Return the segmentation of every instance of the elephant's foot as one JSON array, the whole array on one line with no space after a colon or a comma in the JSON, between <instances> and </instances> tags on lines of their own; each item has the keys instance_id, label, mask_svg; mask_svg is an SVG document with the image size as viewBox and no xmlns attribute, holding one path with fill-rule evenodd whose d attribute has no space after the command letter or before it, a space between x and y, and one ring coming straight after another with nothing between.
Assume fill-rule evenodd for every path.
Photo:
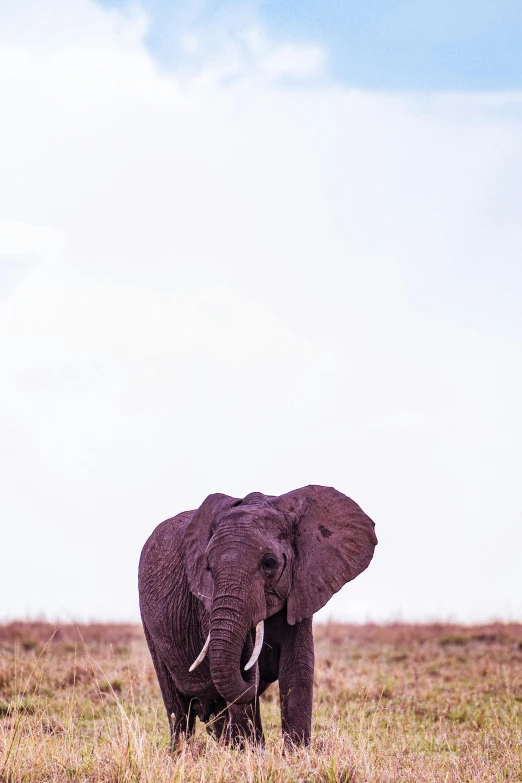
<instances>
[{"instance_id":1,"label":"elephant's foot","mask_svg":"<svg viewBox=\"0 0 522 783\"><path fill-rule=\"evenodd\" d=\"M190 714L190 710L186 714L183 712L177 714L173 713L169 716L170 732L170 748L173 753L177 752L184 741L190 739L194 732L195 716Z\"/></svg>"},{"instance_id":2,"label":"elephant's foot","mask_svg":"<svg viewBox=\"0 0 522 783\"><path fill-rule=\"evenodd\" d=\"M208 734L218 741L225 738L229 721L228 711L225 702L223 702L224 706L222 710L210 718L206 725L206 730Z\"/></svg>"},{"instance_id":3,"label":"elephant's foot","mask_svg":"<svg viewBox=\"0 0 522 783\"><path fill-rule=\"evenodd\" d=\"M265 743L259 708L259 702L255 704L243 705L229 705L228 708L229 717L224 739L235 747L244 748L247 743L256 746L264 747Z\"/></svg>"},{"instance_id":4,"label":"elephant's foot","mask_svg":"<svg viewBox=\"0 0 522 783\"><path fill-rule=\"evenodd\" d=\"M293 752L301 748L310 746L310 740L311 742L310 734L305 731L290 731L292 732L285 731L283 734L283 754L285 755Z\"/></svg>"}]
</instances>

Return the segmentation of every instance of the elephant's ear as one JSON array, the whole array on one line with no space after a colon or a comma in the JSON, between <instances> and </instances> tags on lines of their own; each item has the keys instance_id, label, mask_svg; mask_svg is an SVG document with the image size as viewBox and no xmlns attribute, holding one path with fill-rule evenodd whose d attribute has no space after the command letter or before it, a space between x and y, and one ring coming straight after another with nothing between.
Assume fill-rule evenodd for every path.
<instances>
[{"instance_id":1,"label":"elephant's ear","mask_svg":"<svg viewBox=\"0 0 522 783\"><path fill-rule=\"evenodd\" d=\"M213 581L207 565L206 549L212 534L212 525L217 514L224 511L238 503L236 499L220 493L216 493L208 496L199 508L193 514L185 529L184 542L185 566L191 592L203 602L209 612L211 608L213 593Z\"/></svg>"},{"instance_id":2,"label":"elephant's ear","mask_svg":"<svg viewBox=\"0 0 522 783\"><path fill-rule=\"evenodd\" d=\"M291 625L311 616L328 602L333 594L367 568L372 558L377 539L374 530L374 524L355 502L333 488L312 485L273 499L272 503L293 523L296 554L293 582L287 601L287 619Z\"/></svg>"}]
</instances>

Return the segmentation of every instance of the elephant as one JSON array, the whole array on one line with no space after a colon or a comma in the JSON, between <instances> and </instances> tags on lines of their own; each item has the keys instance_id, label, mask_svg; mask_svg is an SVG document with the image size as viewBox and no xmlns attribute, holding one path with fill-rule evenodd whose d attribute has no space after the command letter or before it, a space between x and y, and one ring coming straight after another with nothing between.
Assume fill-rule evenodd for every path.
<instances>
[{"instance_id":1,"label":"elephant","mask_svg":"<svg viewBox=\"0 0 522 783\"><path fill-rule=\"evenodd\" d=\"M207 724L207 732L232 744L264 743L258 697L275 681L279 681L281 718L284 747L310 744L314 666L312 616L346 583L352 580L369 566L377 542L374 523L353 500L331 487L310 485L276 497L254 492L241 499L218 493L209 495L197 510L183 512L159 524L143 546L139 567L139 592L142 623L169 721L172 749L181 737L193 734L196 717Z\"/></svg>"}]
</instances>

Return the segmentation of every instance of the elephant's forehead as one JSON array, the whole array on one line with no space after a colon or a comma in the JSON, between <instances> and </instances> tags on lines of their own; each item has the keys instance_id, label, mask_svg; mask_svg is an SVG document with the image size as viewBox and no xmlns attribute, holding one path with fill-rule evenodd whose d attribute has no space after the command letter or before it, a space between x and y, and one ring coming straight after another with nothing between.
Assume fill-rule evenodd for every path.
<instances>
[{"instance_id":1,"label":"elephant's forehead","mask_svg":"<svg viewBox=\"0 0 522 783\"><path fill-rule=\"evenodd\" d=\"M284 516L278 511L267 504L263 507L256 506L248 507L241 506L224 511L216 517L214 526L216 530L222 530L229 529L231 532L235 530L245 532L248 528L253 534L256 530L260 532L273 532L277 535L287 524Z\"/></svg>"}]
</instances>

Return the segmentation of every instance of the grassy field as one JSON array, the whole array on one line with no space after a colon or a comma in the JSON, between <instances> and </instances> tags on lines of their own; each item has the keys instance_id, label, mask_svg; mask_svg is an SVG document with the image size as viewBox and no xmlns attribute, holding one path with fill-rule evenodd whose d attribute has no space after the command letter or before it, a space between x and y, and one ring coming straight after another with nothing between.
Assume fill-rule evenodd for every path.
<instances>
[{"instance_id":1,"label":"grassy field","mask_svg":"<svg viewBox=\"0 0 522 783\"><path fill-rule=\"evenodd\" d=\"M139 627L122 625L54 626L42 623L13 623L0 627L0 779L3 783L51 781L271 781L347 781L381 783L392 781L522 781L522 624L467 627L443 625L315 626L316 674L312 748L284 756L281 749L277 686L268 690L262 704L267 749L239 751L217 745L199 724L195 737L174 755L169 752L167 724L152 664Z\"/></svg>"}]
</instances>

